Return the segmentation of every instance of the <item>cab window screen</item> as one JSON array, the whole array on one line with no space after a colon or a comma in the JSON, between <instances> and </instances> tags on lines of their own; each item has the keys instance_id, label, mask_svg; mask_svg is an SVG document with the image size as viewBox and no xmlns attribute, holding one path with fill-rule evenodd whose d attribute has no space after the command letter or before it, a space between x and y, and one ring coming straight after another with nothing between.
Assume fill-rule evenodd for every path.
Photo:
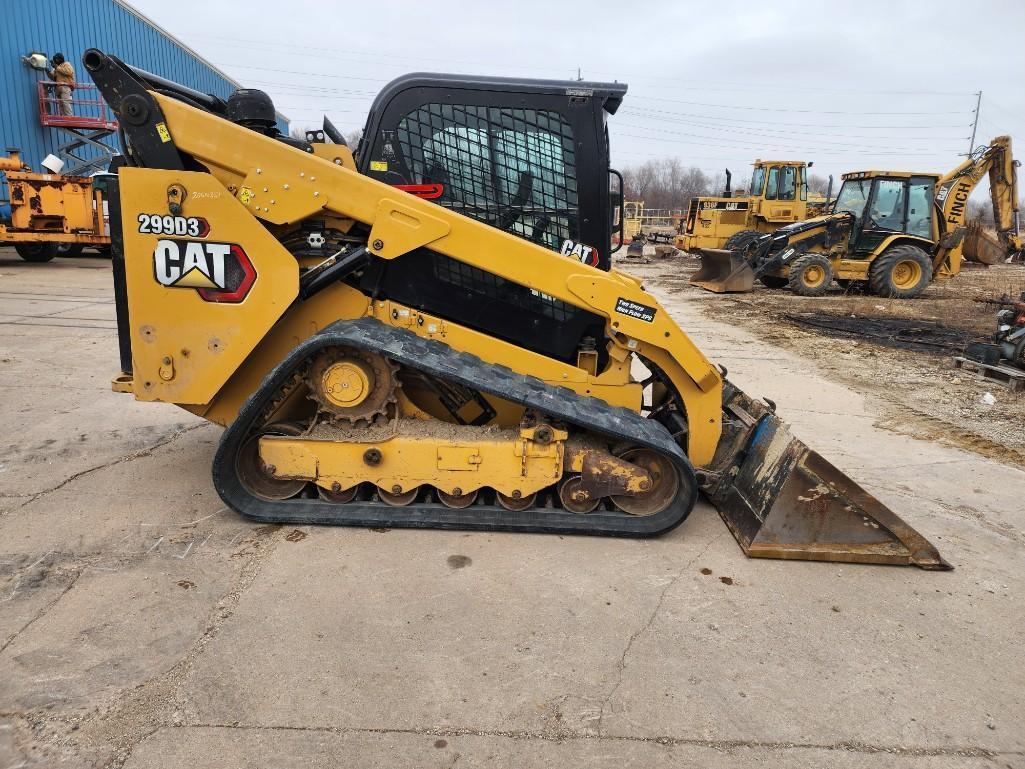
<instances>
[{"instance_id":1,"label":"cab window screen","mask_svg":"<svg viewBox=\"0 0 1025 769\"><path fill-rule=\"evenodd\" d=\"M753 196L757 196L762 193L765 181L765 166L756 166L753 172L750 187L750 194Z\"/></svg>"},{"instance_id":2,"label":"cab window screen","mask_svg":"<svg viewBox=\"0 0 1025 769\"><path fill-rule=\"evenodd\" d=\"M905 201L907 186L906 180L888 179L877 179L874 197L871 203L870 215L876 228L898 231L904 231Z\"/></svg>"},{"instance_id":3,"label":"cab window screen","mask_svg":"<svg viewBox=\"0 0 1025 769\"><path fill-rule=\"evenodd\" d=\"M769 170L765 194L766 199L774 200L777 198L779 177L779 167L774 166Z\"/></svg>"},{"instance_id":4,"label":"cab window screen","mask_svg":"<svg viewBox=\"0 0 1025 769\"><path fill-rule=\"evenodd\" d=\"M925 238L932 238L933 179L913 176L910 181L908 211L906 233Z\"/></svg>"},{"instance_id":5,"label":"cab window screen","mask_svg":"<svg viewBox=\"0 0 1025 769\"><path fill-rule=\"evenodd\" d=\"M783 166L782 168L778 199L791 201L795 200L796 190L796 168L792 166Z\"/></svg>"},{"instance_id":6,"label":"cab window screen","mask_svg":"<svg viewBox=\"0 0 1025 769\"><path fill-rule=\"evenodd\" d=\"M435 202L471 217L557 251L565 240L578 238L579 220L573 131L558 112L538 110L429 103L406 115L399 123L395 138L415 184L441 183L444 192Z\"/></svg>"}]
</instances>

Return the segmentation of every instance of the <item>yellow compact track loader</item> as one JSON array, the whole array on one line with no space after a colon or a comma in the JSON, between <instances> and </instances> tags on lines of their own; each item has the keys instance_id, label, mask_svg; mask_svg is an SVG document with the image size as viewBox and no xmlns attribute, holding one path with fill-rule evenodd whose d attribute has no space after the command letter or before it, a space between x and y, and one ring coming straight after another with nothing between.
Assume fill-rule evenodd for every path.
<instances>
[{"instance_id":1,"label":"yellow compact track loader","mask_svg":"<svg viewBox=\"0 0 1025 769\"><path fill-rule=\"evenodd\" d=\"M945 279L957 275L964 257L993 264L993 243L979 239L965 255L966 222L969 196L982 178L988 175L998 241L994 244L1007 257L1024 248L1018 222L1017 162L1013 159L1010 136L1001 136L972 153L963 163L945 175L895 171L869 171L844 174L842 186L831 213L784 226L773 233L754 237L729 249L702 250L702 270L690 282L717 293L751 291L756 279L771 288L787 287L801 296L823 296L835 279L843 288L853 283L867 284L872 292L883 297L910 298L919 296L934 279Z\"/></svg>"},{"instance_id":2,"label":"yellow compact track loader","mask_svg":"<svg viewBox=\"0 0 1025 769\"><path fill-rule=\"evenodd\" d=\"M733 387L635 278L609 269L613 222L622 222L622 186L612 186L605 123L626 95L622 84L412 75L393 80L376 98L357 154L313 131L304 142L276 133L273 105L264 93L240 88L225 102L141 72L93 48L83 63L120 119L126 161L112 186L113 264L122 371L113 386L142 400L173 403L226 427L213 462L213 484L229 506L254 521L645 536L663 534L685 520L703 490L750 556L917 565L929 569L950 568L932 545L902 519L791 435L768 401L755 400Z\"/></svg>"}]
</instances>

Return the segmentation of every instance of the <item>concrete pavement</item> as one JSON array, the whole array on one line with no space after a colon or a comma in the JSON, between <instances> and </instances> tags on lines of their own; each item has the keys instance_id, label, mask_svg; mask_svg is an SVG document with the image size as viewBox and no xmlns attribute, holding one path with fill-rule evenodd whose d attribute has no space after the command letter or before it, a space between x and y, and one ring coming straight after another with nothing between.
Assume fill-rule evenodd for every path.
<instances>
[{"instance_id":1,"label":"concrete pavement","mask_svg":"<svg viewBox=\"0 0 1025 769\"><path fill-rule=\"evenodd\" d=\"M685 524L659 540L643 541L483 533L256 526L225 510L210 483L209 468L220 430L170 406L136 403L108 389L118 363L108 262L83 258L30 266L0 250L0 413L10 439L0 455L0 766L214 767L459 766L738 767L1025 767L1025 677L1020 640L1025 632L1025 473L973 454L877 429L874 402L821 376L806 363L735 328L703 318L685 293L660 296L711 358L723 362L744 389L773 397L799 436L865 485L936 543L956 569L948 574L886 567L747 560L711 507L701 502Z\"/></svg>"}]
</instances>

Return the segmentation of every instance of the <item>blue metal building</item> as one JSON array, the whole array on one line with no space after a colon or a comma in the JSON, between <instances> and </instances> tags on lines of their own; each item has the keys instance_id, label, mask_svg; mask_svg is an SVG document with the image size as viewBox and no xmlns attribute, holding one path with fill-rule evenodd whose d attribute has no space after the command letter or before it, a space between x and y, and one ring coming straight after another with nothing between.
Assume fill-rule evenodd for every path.
<instances>
[{"instance_id":1,"label":"blue metal building","mask_svg":"<svg viewBox=\"0 0 1025 769\"><path fill-rule=\"evenodd\" d=\"M38 82L46 78L45 73L32 68L22 61L23 56L36 51L51 56L59 50L74 67L77 81L91 85L91 81L81 62L82 53L91 46L113 54L128 63L200 91L225 98L240 85L122 0L15 0L5 3L0 29L0 146L21 148L23 161L38 171L40 161L48 154L58 154L58 146L69 138L67 132L41 124ZM279 114L279 129L288 132L287 119ZM116 136L107 136L102 142L116 147ZM0 199L5 197L4 190L0 190ZM91 151L87 146L84 150L87 156Z\"/></svg>"}]
</instances>

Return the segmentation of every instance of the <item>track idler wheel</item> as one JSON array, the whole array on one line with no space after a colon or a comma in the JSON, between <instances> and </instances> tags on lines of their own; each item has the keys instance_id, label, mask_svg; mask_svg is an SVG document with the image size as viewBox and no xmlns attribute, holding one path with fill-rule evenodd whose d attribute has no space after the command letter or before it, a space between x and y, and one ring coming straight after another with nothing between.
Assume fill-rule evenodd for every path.
<instances>
[{"instance_id":1,"label":"track idler wheel","mask_svg":"<svg viewBox=\"0 0 1025 769\"><path fill-rule=\"evenodd\" d=\"M674 465L666 458L649 449L637 448L623 453L620 458L641 467L650 474L652 482L651 488L643 493L631 495L614 495L610 497L614 505L620 510L631 515L642 516L652 515L661 512L671 503L679 490L680 476Z\"/></svg>"},{"instance_id":2,"label":"track idler wheel","mask_svg":"<svg viewBox=\"0 0 1025 769\"><path fill-rule=\"evenodd\" d=\"M274 435L295 436L301 434L301 428L287 423L269 426L261 432L251 436L245 441L236 459L236 467L238 475L243 484L255 495L265 500L278 501L288 499L301 493L307 481L275 478L273 474L273 468L264 464L259 455L259 440L264 435Z\"/></svg>"}]
</instances>

